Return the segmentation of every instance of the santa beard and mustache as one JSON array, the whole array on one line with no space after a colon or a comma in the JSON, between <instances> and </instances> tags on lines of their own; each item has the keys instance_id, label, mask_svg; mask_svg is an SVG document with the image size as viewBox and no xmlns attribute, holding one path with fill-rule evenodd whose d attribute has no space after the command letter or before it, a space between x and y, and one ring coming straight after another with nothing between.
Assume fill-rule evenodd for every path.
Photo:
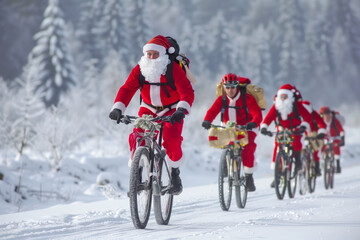
<instances>
[{"instance_id":1,"label":"santa beard and mustache","mask_svg":"<svg viewBox=\"0 0 360 240\"><path fill-rule=\"evenodd\" d=\"M288 116L293 110L293 96L288 96L288 98L283 101L280 98L280 96L277 96L275 102L275 106L276 110L280 113L282 120L287 120Z\"/></svg>"},{"instance_id":2,"label":"santa beard and mustache","mask_svg":"<svg viewBox=\"0 0 360 240\"><path fill-rule=\"evenodd\" d=\"M170 62L168 55L161 55L156 59L150 59L145 55L143 56L142 56L139 62L140 70L143 76L145 77L146 81L153 83L158 82L160 82L160 79L161 75L165 75L166 74L167 66Z\"/></svg>"}]
</instances>

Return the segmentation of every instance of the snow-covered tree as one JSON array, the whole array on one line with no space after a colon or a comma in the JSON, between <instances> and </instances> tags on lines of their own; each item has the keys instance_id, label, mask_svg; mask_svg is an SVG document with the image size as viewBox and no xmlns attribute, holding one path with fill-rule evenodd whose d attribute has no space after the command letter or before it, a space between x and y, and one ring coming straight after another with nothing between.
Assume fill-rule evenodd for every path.
<instances>
[{"instance_id":1,"label":"snow-covered tree","mask_svg":"<svg viewBox=\"0 0 360 240\"><path fill-rule=\"evenodd\" d=\"M304 43L305 35L305 29L304 27L305 21L302 9L300 6L299 0L280 0L280 10L278 22L284 33L281 42L281 49L279 57L279 70L276 76L280 82L285 83L290 83L294 84L299 83L303 80L303 75L304 63L302 60L304 52L302 51Z\"/></svg>"},{"instance_id":2,"label":"snow-covered tree","mask_svg":"<svg viewBox=\"0 0 360 240\"><path fill-rule=\"evenodd\" d=\"M238 69L238 63L233 63L231 60L230 54L233 50L233 35L230 30L231 26L226 20L222 11L219 11L217 15L209 22L207 32L207 38L203 40L208 42L209 48L206 54L208 67L213 73L217 73L224 74L227 72L236 72Z\"/></svg>"},{"instance_id":3,"label":"snow-covered tree","mask_svg":"<svg viewBox=\"0 0 360 240\"><path fill-rule=\"evenodd\" d=\"M62 11L58 8L58 0L49 0L49 3L44 13L44 18L41 24L41 29L34 37L36 41L36 45L32 50L29 56L29 70L30 78L39 80L39 84L36 89L37 91L46 93L43 99L47 107L58 104L62 95L70 89L76 82L73 66L72 58L66 42L66 25L64 20Z\"/></svg>"},{"instance_id":4,"label":"snow-covered tree","mask_svg":"<svg viewBox=\"0 0 360 240\"><path fill-rule=\"evenodd\" d=\"M129 51L130 62L131 66L135 64L139 59L142 54L142 49L145 44L154 36L151 36L152 28L150 24L148 5L149 5L146 0L130 0L129 6L131 10L128 22L129 22L129 26L128 31L131 37L130 43L131 51Z\"/></svg>"},{"instance_id":5,"label":"snow-covered tree","mask_svg":"<svg viewBox=\"0 0 360 240\"><path fill-rule=\"evenodd\" d=\"M83 54L84 59L98 59L99 62L102 57L102 51L101 47L100 34L98 27L99 22L103 12L104 6L105 1L101 0L91 0L87 1L83 1L80 14L81 14L77 28L76 34L80 40L82 47Z\"/></svg>"},{"instance_id":6,"label":"snow-covered tree","mask_svg":"<svg viewBox=\"0 0 360 240\"><path fill-rule=\"evenodd\" d=\"M28 73L28 69L25 69L24 76L20 79L17 80L20 85L20 89L16 92L16 97L13 102L13 106L16 114L16 119L13 124L14 124L14 130L13 137L12 141L17 151L17 159L20 159L23 153L25 147L31 145L33 139L36 134L34 127L36 123L38 123L41 117L45 111L45 107L43 101L42 102L43 93L35 90L37 82L30 78Z\"/></svg>"},{"instance_id":7,"label":"snow-covered tree","mask_svg":"<svg viewBox=\"0 0 360 240\"><path fill-rule=\"evenodd\" d=\"M273 83L273 78L270 53L269 44L267 33L261 24L251 37L251 41L253 44L249 43L248 45L246 62L248 67L248 70L246 74L252 81L252 83L257 84L266 89L266 93L274 92L276 89Z\"/></svg>"}]
</instances>

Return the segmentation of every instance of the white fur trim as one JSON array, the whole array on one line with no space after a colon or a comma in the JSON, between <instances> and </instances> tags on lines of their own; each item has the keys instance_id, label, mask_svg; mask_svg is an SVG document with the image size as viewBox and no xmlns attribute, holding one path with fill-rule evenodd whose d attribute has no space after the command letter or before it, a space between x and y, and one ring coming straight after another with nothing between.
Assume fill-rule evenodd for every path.
<instances>
[{"instance_id":1,"label":"white fur trim","mask_svg":"<svg viewBox=\"0 0 360 240\"><path fill-rule=\"evenodd\" d=\"M176 109L178 109L180 107L186 109L188 112L189 115L191 111L191 107L189 103L185 101L181 101L177 104Z\"/></svg>"},{"instance_id":2,"label":"white fur trim","mask_svg":"<svg viewBox=\"0 0 360 240\"><path fill-rule=\"evenodd\" d=\"M114 104L111 110L111 111L115 109L119 109L123 112L121 113L124 114L126 109L126 106L121 102L118 102L114 103Z\"/></svg>"},{"instance_id":3,"label":"white fur trim","mask_svg":"<svg viewBox=\"0 0 360 240\"><path fill-rule=\"evenodd\" d=\"M171 46L168 50L168 52L169 54L173 54L175 52L175 48Z\"/></svg>"},{"instance_id":4,"label":"white fur trim","mask_svg":"<svg viewBox=\"0 0 360 240\"><path fill-rule=\"evenodd\" d=\"M228 109L229 121L232 122L237 122L236 115L236 109L234 108L226 108ZM229 106L235 107L236 106L236 102L240 97L241 94L240 91L238 93L233 99L228 96L227 97L229 100Z\"/></svg>"},{"instance_id":5,"label":"white fur trim","mask_svg":"<svg viewBox=\"0 0 360 240\"><path fill-rule=\"evenodd\" d=\"M177 161L173 161L166 155L165 159L170 169L171 168L176 168L181 167L179 166L183 163L184 159L183 157L181 158Z\"/></svg>"},{"instance_id":6,"label":"white fur trim","mask_svg":"<svg viewBox=\"0 0 360 240\"><path fill-rule=\"evenodd\" d=\"M270 167L270 169L274 170L275 168L275 162L271 162Z\"/></svg>"},{"instance_id":7,"label":"white fur trim","mask_svg":"<svg viewBox=\"0 0 360 240\"><path fill-rule=\"evenodd\" d=\"M303 104L304 108L310 113L312 113L313 110L312 109L311 105Z\"/></svg>"},{"instance_id":8,"label":"white fur trim","mask_svg":"<svg viewBox=\"0 0 360 240\"><path fill-rule=\"evenodd\" d=\"M150 95L151 105L156 106L161 106L164 104L162 104L160 92L161 88L160 86L152 85L150 85ZM158 82L160 83L160 78Z\"/></svg>"},{"instance_id":9,"label":"white fur trim","mask_svg":"<svg viewBox=\"0 0 360 240\"><path fill-rule=\"evenodd\" d=\"M308 123L304 121L303 121L300 126L304 126L307 128L305 129L310 129L310 127L309 123Z\"/></svg>"},{"instance_id":10,"label":"white fur trim","mask_svg":"<svg viewBox=\"0 0 360 240\"><path fill-rule=\"evenodd\" d=\"M340 155L334 155L335 160L339 160L340 162Z\"/></svg>"},{"instance_id":11,"label":"white fur trim","mask_svg":"<svg viewBox=\"0 0 360 240\"><path fill-rule=\"evenodd\" d=\"M247 174L253 174L257 169L257 162L254 162L254 166L250 168L249 167L245 167L244 165L244 172Z\"/></svg>"},{"instance_id":12,"label":"white fur trim","mask_svg":"<svg viewBox=\"0 0 360 240\"><path fill-rule=\"evenodd\" d=\"M317 134L323 133L326 134L326 130L324 128L320 128L319 130L318 128Z\"/></svg>"},{"instance_id":13,"label":"white fur trim","mask_svg":"<svg viewBox=\"0 0 360 240\"><path fill-rule=\"evenodd\" d=\"M158 51L160 55L162 55L166 54L166 48L163 46L156 44L151 43L144 45L143 50L144 55L147 51L151 50Z\"/></svg>"},{"instance_id":14,"label":"white fur trim","mask_svg":"<svg viewBox=\"0 0 360 240\"><path fill-rule=\"evenodd\" d=\"M260 125L260 129L265 128L267 129L269 126L267 124L263 123Z\"/></svg>"},{"instance_id":15,"label":"white fur trim","mask_svg":"<svg viewBox=\"0 0 360 240\"><path fill-rule=\"evenodd\" d=\"M277 93L277 97L278 97L282 94L287 94L285 95L292 96L293 95L293 91L286 89L279 89Z\"/></svg>"}]
</instances>

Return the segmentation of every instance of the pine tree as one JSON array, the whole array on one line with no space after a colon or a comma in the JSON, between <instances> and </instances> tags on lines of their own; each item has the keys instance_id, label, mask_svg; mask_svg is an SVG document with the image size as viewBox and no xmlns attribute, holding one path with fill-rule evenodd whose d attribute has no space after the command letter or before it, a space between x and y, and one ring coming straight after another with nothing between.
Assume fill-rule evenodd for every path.
<instances>
[{"instance_id":1,"label":"pine tree","mask_svg":"<svg viewBox=\"0 0 360 240\"><path fill-rule=\"evenodd\" d=\"M142 56L142 49L145 44L154 36L151 36L152 29L151 22L149 18L148 3L144 0L132 0L130 4L130 10L131 8L129 19L129 26L128 31L131 37L131 46L132 51L129 52L129 56L131 60L130 64L133 65L138 61L140 56Z\"/></svg>"},{"instance_id":2,"label":"pine tree","mask_svg":"<svg viewBox=\"0 0 360 240\"><path fill-rule=\"evenodd\" d=\"M66 27L62 12L58 7L58 0L49 0L49 3L44 13L44 18L41 25L41 29L34 37L37 43L29 55L29 69L30 78L39 80L39 84L36 89L36 91L45 93L43 100L47 107L58 104L62 95L67 92L76 81L73 67L72 58L68 50L66 39Z\"/></svg>"},{"instance_id":3,"label":"pine tree","mask_svg":"<svg viewBox=\"0 0 360 240\"><path fill-rule=\"evenodd\" d=\"M98 28L98 24L102 15L105 1L101 0L90 0L88 1L84 1L82 5L80 18L76 33L82 44L83 58L86 59L97 59L98 63L101 61L102 57L101 41L100 33Z\"/></svg>"}]
</instances>

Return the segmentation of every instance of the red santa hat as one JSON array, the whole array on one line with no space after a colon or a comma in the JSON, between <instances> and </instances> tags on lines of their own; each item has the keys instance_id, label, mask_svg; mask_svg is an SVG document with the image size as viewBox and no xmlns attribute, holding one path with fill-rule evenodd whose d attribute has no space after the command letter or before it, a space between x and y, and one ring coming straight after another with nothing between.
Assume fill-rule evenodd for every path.
<instances>
[{"instance_id":1,"label":"red santa hat","mask_svg":"<svg viewBox=\"0 0 360 240\"><path fill-rule=\"evenodd\" d=\"M243 77L239 76L238 77L239 85L242 86L240 85L245 85L245 86L251 83L250 79L248 78Z\"/></svg>"},{"instance_id":2,"label":"red santa hat","mask_svg":"<svg viewBox=\"0 0 360 240\"><path fill-rule=\"evenodd\" d=\"M157 36L151 39L148 43L144 45L143 50L144 55L147 51L151 50L158 51L160 55L163 55L167 53L171 54L175 52L175 48L171 46L167 39L163 36L161 35L157 35Z\"/></svg>"},{"instance_id":3,"label":"red santa hat","mask_svg":"<svg viewBox=\"0 0 360 240\"><path fill-rule=\"evenodd\" d=\"M282 94L287 94L289 97L294 95L296 98L296 100L301 100L302 97L298 89L296 89L296 87L290 84L286 84L281 87L280 88L277 93L277 96L280 96Z\"/></svg>"}]
</instances>

